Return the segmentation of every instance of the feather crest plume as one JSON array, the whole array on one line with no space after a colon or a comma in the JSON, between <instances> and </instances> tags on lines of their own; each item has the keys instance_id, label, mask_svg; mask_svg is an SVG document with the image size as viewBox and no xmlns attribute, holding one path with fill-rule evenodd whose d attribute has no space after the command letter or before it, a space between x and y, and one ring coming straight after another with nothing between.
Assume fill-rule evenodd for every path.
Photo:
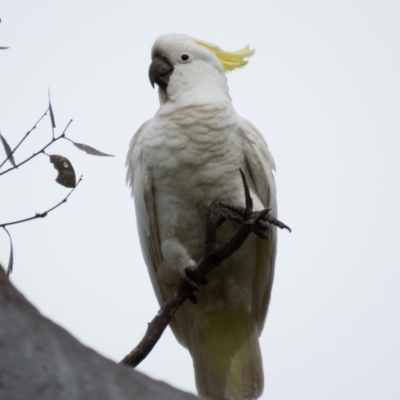
<instances>
[{"instance_id":1,"label":"feather crest plume","mask_svg":"<svg viewBox=\"0 0 400 400\"><path fill-rule=\"evenodd\" d=\"M199 40L195 40L196 44L197 44L206 48L214 53L220 61L223 67L224 71L230 71L239 68L244 67L248 62L247 58L253 55L255 51L254 49L250 49L249 45L246 46L239 50L230 52L222 50L218 46Z\"/></svg>"}]
</instances>

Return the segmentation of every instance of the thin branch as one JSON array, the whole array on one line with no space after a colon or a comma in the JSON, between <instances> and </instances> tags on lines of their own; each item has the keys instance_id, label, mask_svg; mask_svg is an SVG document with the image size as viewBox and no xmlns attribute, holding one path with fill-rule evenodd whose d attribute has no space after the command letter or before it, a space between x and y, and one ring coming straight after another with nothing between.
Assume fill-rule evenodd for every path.
<instances>
[{"instance_id":1,"label":"thin branch","mask_svg":"<svg viewBox=\"0 0 400 400\"><path fill-rule=\"evenodd\" d=\"M253 212L253 204L246 178L244 174L240 169L245 193L245 208L228 206L216 201L210 204L206 228L206 244L203 257L195 267L187 267L185 271L187 278L181 277L178 283L172 291L159 311L150 323L142 340L120 363L124 365L135 367L149 354L159 339L175 313L187 299L195 303L197 299L193 293L198 284L207 284L206 275L215 268L224 260L229 257L241 247L249 235L253 232L257 233L257 227L260 222L265 222L270 210L266 209L258 212ZM227 220L232 220L240 224L230 241L222 244L216 243L216 229ZM281 221L271 218L271 223L280 227ZM263 239L265 236L259 235Z\"/></svg>"},{"instance_id":2,"label":"thin branch","mask_svg":"<svg viewBox=\"0 0 400 400\"><path fill-rule=\"evenodd\" d=\"M65 134L68 128L73 121L72 119L71 119L66 126L63 131L59 136L52 138L50 142L46 144L43 148L29 157L23 161L8 169L2 172L0 172L0 176L12 170L16 169L29 161L38 155L42 153L51 145L55 142L65 137Z\"/></svg>"},{"instance_id":3,"label":"thin branch","mask_svg":"<svg viewBox=\"0 0 400 400\"><path fill-rule=\"evenodd\" d=\"M27 138L31 132L35 129L42 119L46 116L48 111L49 111L49 108L47 108L43 115L42 115L34 125L24 136L11 152L6 158L0 165L0 168L11 158L19 147Z\"/></svg>"},{"instance_id":4,"label":"thin branch","mask_svg":"<svg viewBox=\"0 0 400 400\"><path fill-rule=\"evenodd\" d=\"M0 224L0 227L4 228L4 227L8 226L22 223L36 219L46 217L50 212L54 210L67 201L70 196L74 191L82 180L82 176L80 176L79 180L69 193L58 203L49 209L41 213L37 213L33 216L19 220L14 221Z\"/></svg>"}]
</instances>

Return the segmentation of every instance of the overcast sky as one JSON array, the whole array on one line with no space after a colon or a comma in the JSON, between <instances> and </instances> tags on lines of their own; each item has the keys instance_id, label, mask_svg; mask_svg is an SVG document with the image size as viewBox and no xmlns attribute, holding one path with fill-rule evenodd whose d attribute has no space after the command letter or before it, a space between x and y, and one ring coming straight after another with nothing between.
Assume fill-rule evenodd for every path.
<instances>
[{"instance_id":1,"label":"overcast sky","mask_svg":"<svg viewBox=\"0 0 400 400\"><path fill-rule=\"evenodd\" d=\"M398 116L400 103L400 4L398 0L294 1L221 1L35 0L1 0L0 5L0 46L11 46L0 52L0 131L13 147L47 108L47 92L50 87L58 134L70 119L74 120L66 136L113 154L116 158L98 158L82 153L66 141L56 143L48 153L67 156L83 180L68 202L43 219L8 228L14 240L15 262L12 281L42 313L61 325L85 344L117 362L137 344L158 308L139 246L133 203L125 183L125 157L131 136L145 120L152 117L158 108L157 91L151 88L147 74L152 43L159 35L170 32L186 33L233 51L249 43L257 51L247 67L228 75L235 110L256 125L264 134L277 163L279 217L293 228L293 233L280 232L276 275L269 315L261 340L266 382L263 400L357 400L400 400L400 270L399 226L400 222L400 125ZM69 191L55 182L56 172L44 154L17 170L0 177L0 222L23 218L45 210L60 201ZM138 370L188 391L195 391L191 358L168 330ZM15 156L17 162L32 154L51 138L50 121L45 119ZM0 231L0 261L6 265L9 251L7 235Z\"/></svg>"}]
</instances>

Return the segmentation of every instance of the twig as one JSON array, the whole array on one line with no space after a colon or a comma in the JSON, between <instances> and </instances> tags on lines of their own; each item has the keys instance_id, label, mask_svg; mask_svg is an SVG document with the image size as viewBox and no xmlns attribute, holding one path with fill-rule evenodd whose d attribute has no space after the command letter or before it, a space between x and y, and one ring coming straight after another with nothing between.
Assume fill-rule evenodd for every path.
<instances>
[{"instance_id":1,"label":"twig","mask_svg":"<svg viewBox=\"0 0 400 400\"><path fill-rule=\"evenodd\" d=\"M175 313L179 308L187 299L196 302L197 300L193 293L196 287L193 283L198 284L206 284L206 275L224 260L229 257L241 247L247 238L253 231L257 232L256 226L260 221L264 221L269 215L269 210L267 209L257 212L253 212L253 203L250 194L248 185L244 174L240 169L245 193L245 208L223 205L221 202L215 201L210 204L206 228L206 245L203 257L195 267L184 269L188 279L181 277L178 283L167 298L164 304L150 323L143 338L140 342L120 363L124 365L135 367L149 354L159 339ZM241 224L229 242L218 244L216 240L216 231L219 226L223 224L227 220L232 220ZM271 222L279 227L280 221L276 220Z\"/></svg>"},{"instance_id":2,"label":"twig","mask_svg":"<svg viewBox=\"0 0 400 400\"><path fill-rule=\"evenodd\" d=\"M0 165L0 168L13 156L15 152L19 147L26 139L33 130L36 129L37 126L40 122L47 114L48 110L49 112L49 107L44 113L38 120L34 125L24 136L16 146L6 158ZM9 168L12 169L14 168Z\"/></svg>"},{"instance_id":3,"label":"twig","mask_svg":"<svg viewBox=\"0 0 400 400\"><path fill-rule=\"evenodd\" d=\"M42 153L51 145L55 142L65 137L65 134L68 128L73 121L72 119L71 119L66 126L63 131L59 136L55 137L52 138L50 142L46 144L43 148L29 157L23 161L8 169L2 172L0 172L0 176L12 170L16 169L29 161L38 155Z\"/></svg>"},{"instance_id":4,"label":"twig","mask_svg":"<svg viewBox=\"0 0 400 400\"><path fill-rule=\"evenodd\" d=\"M54 206L47 210L41 213L37 213L33 216L19 220L14 221L0 224L0 227L4 228L4 227L17 224L26 222L32 220L46 217L50 212L54 210L67 201L70 196L74 191L81 181L82 180L82 176L80 176L79 180L69 193L58 203Z\"/></svg>"}]
</instances>

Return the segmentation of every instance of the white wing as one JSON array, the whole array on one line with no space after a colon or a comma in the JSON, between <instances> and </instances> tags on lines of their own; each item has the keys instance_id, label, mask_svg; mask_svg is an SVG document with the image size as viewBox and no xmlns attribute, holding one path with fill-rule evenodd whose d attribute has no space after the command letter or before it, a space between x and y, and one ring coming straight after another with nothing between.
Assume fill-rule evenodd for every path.
<instances>
[{"instance_id":1,"label":"white wing","mask_svg":"<svg viewBox=\"0 0 400 400\"><path fill-rule=\"evenodd\" d=\"M135 134L131 141L127 157L127 181L131 187L132 195L134 199L138 231L142 252L147 266L153 287L160 305L162 305L169 294L168 288L160 284L157 273L163 261L160 242L157 217L154 196L153 180L151 172L142 156L142 140L144 131L151 121L150 119L144 123ZM184 344L184 337L175 320L171 319L170 325L179 340Z\"/></svg>"},{"instance_id":2,"label":"white wing","mask_svg":"<svg viewBox=\"0 0 400 400\"><path fill-rule=\"evenodd\" d=\"M127 159L127 181L131 187L133 197L135 205L138 232L142 250L144 257L157 298L161 305L163 300L156 275L158 269L162 261L156 216L154 203L152 178L149 170L142 157L142 133L151 120L144 123L135 134L132 139L129 148Z\"/></svg>"},{"instance_id":3,"label":"white wing","mask_svg":"<svg viewBox=\"0 0 400 400\"><path fill-rule=\"evenodd\" d=\"M243 118L239 118L239 124L243 142L243 148L247 165L247 173L254 188L255 193L265 208L270 208L273 216L277 217L277 213L276 190L274 177L272 171L275 170L275 162L261 133L249 122ZM259 333L262 331L265 321L270 299L273 281L277 242L277 231L275 226L270 226L267 233L269 241L257 238L257 271L254 285L253 308L255 312Z\"/></svg>"}]
</instances>

